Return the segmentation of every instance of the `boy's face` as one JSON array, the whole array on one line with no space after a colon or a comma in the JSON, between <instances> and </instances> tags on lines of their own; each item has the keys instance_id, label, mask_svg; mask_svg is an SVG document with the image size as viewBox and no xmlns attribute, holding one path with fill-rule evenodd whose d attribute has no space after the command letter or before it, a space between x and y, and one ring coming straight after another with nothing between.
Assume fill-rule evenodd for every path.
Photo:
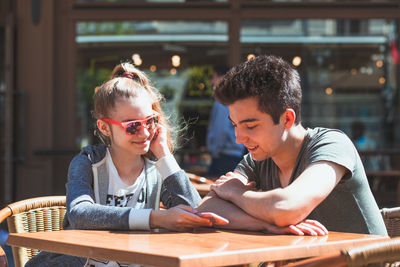
<instances>
[{"instance_id":1,"label":"boy's face","mask_svg":"<svg viewBox=\"0 0 400 267\"><path fill-rule=\"evenodd\" d=\"M229 108L230 118L235 128L236 140L237 144L243 144L248 150L254 160L261 161L276 155L281 151L285 138L286 140L287 132L285 129L284 121L281 117L280 123L275 125L270 115L258 109L258 99L254 97L244 99L235 101L234 103L228 106Z\"/></svg>"}]
</instances>

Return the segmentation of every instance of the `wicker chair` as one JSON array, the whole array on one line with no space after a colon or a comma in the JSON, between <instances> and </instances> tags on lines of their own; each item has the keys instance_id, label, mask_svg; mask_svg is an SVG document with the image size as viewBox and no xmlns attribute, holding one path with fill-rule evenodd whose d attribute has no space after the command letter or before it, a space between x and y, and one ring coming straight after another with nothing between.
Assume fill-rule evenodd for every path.
<instances>
[{"instance_id":1,"label":"wicker chair","mask_svg":"<svg viewBox=\"0 0 400 267\"><path fill-rule=\"evenodd\" d=\"M381 214L383 218L389 235L392 239L388 241L379 242L360 247L342 251L337 253L324 256L316 257L296 262L284 266L291 267L307 267L322 266L327 267L364 266L375 263L379 263L383 266L400 266L400 207L393 208L385 208L381 209Z\"/></svg>"},{"instance_id":2,"label":"wicker chair","mask_svg":"<svg viewBox=\"0 0 400 267\"><path fill-rule=\"evenodd\" d=\"M311 258L286 265L282 267L314 267L318 266L329 267L348 267L346 266L357 267L366 266L369 264L375 264L379 263L383 266L398 266L398 260L400 260L400 238L393 238L386 241L382 241L346 250L333 254Z\"/></svg>"},{"instance_id":3,"label":"wicker chair","mask_svg":"<svg viewBox=\"0 0 400 267\"><path fill-rule=\"evenodd\" d=\"M400 236L400 207L396 207L392 208L385 208L381 209L381 214L384 220L388 233L389 237L396 237Z\"/></svg>"},{"instance_id":4,"label":"wicker chair","mask_svg":"<svg viewBox=\"0 0 400 267\"><path fill-rule=\"evenodd\" d=\"M2 248L1 246L0 248L0 267L8 267L8 265L6 255L3 249Z\"/></svg>"},{"instance_id":5,"label":"wicker chair","mask_svg":"<svg viewBox=\"0 0 400 267\"><path fill-rule=\"evenodd\" d=\"M62 229L62 223L66 210L66 196L47 196L45 197L40 197L23 200L10 204L1 210L0 211L0 223L6 219L7 219L8 227L10 233L34 232L57 231ZM35 249L22 248L18 247L12 247L15 266L24 266L27 261L38 253L39 251Z\"/></svg>"}]
</instances>

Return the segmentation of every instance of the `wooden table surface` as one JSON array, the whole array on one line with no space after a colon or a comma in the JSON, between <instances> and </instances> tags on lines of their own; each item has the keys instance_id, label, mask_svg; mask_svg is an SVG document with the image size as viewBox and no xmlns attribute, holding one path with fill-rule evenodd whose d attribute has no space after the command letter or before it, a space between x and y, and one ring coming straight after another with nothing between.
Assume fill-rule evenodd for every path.
<instances>
[{"instance_id":1,"label":"wooden table surface","mask_svg":"<svg viewBox=\"0 0 400 267\"><path fill-rule=\"evenodd\" d=\"M255 262L282 260L322 255L380 240L388 239L387 237L372 235L333 232L321 237L265 234L260 232L234 231L217 230L205 228L186 233L168 232L163 230L150 232L128 231L65 230L52 232L24 233L10 233L7 243L12 246L35 248L48 251L85 257L90 257L100 259L117 260L121 262L157 266L214 266L243 264Z\"/></svg>"},{"instance_id":2,"label":"wooden table surface","mask_svg":"<svg viewBox=\"0 0 400 267\"><path fill-rule=\"evenodd\" d=\"M194 184L194 186L198 192L201 197L203 197L207 195L210 191L210 184Z\"/></svg>"}]
</instances>

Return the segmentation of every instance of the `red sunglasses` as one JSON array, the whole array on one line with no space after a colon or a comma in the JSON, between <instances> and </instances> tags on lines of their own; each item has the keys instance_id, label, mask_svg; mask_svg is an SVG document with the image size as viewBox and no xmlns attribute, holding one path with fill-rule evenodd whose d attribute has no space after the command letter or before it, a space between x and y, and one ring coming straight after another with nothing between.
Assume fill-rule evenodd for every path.
<instances>
[{"instance_id":1,"label":"red sunglasses","mask_svg":"<svg viewBox=\"0 0 400 267\"><path fill-rule=\"evenodd\" d=\"M124 129L126 134L129 135L133 135L137 133L144 127L149 131L155 129L158 124L159 118L159 114L155 114L150 117L143 119L123 122L112 120L113 119L104 118L100 119L107 123L118 125L122 126Z\"/></svg>"}]
</instances>

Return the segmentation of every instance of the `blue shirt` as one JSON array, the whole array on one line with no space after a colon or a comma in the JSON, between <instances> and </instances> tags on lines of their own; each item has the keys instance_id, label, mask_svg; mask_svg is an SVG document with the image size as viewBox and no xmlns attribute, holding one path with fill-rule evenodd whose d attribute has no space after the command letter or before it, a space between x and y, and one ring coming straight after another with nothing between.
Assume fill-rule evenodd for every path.
<instances>
[{"instance_id":1,"label":"blue shirt","mask_svg":"<svg viewBox=\"0 0 400 267\"><path fill-rule=\"evenodd\" d=\"M207 137L207 149L209 150L213 157L217 157L222 154L241 157L244 152L244 146L236 143L235 131L233 126L229 118L229 111L228 107L223 105L216 101L214 103L211 113Z\"/></svg>"}]
</instances>

